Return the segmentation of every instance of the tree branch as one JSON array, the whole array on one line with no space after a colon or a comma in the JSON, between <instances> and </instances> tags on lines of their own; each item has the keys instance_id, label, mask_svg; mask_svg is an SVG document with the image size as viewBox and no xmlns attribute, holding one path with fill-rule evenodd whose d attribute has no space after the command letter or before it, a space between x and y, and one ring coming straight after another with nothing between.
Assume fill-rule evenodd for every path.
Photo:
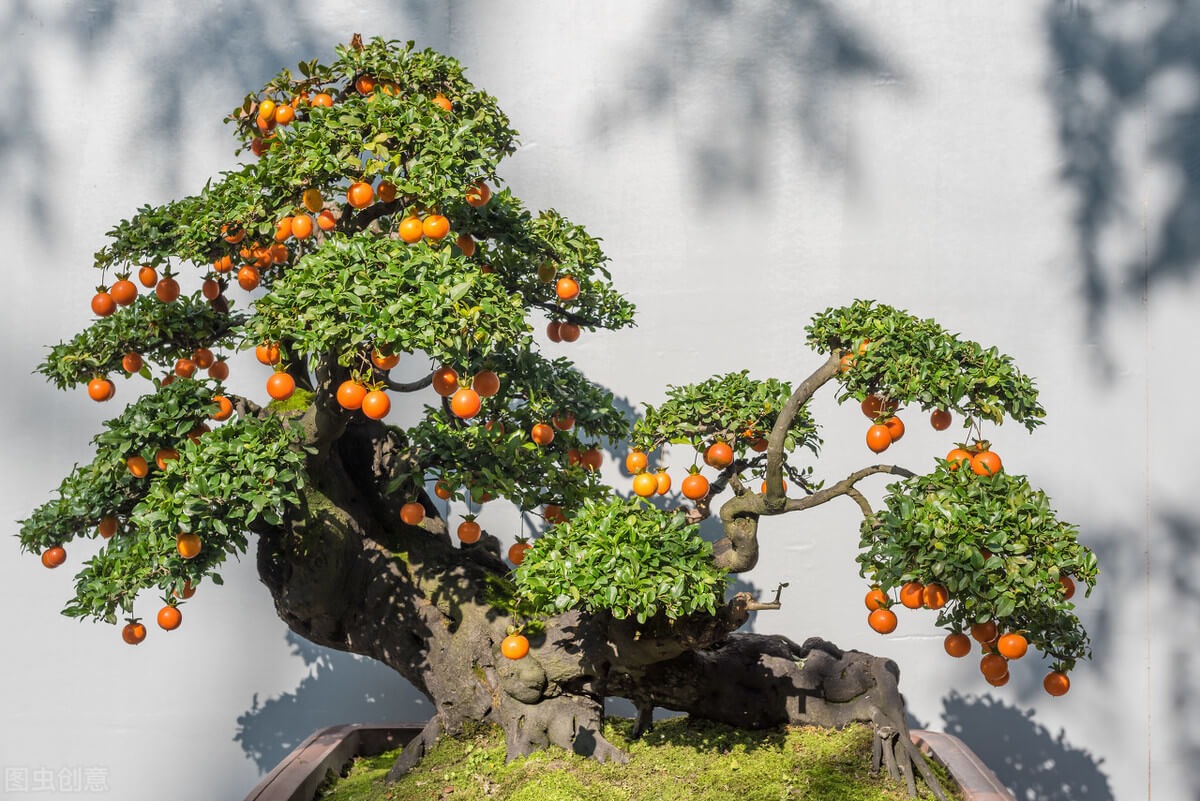
<instances>
[{"instance_id":1,"label":"tree branch","mask_svg":"<svg viewBox=\"0 0 1200 801\"><path fill-rule=\"evenodd\" d=\"M433 373L430 374L414 381L410 382L397 382L385 375L383 378L384 385L390 390L403 393L408 393L418 391L431 386Z\"/></svg>"},{"instance_id":2,"label":"tree branch","mask_svg":"<svg viewBox=\"0 0 1200 801\"><path fill-rule=\"evenodd\" d=\"M841 350L834 350L826 361L797 387L780 412L768 439L766 479L767 491L765 500L768 509L783 507L786 497L783 487L783 446L788 431L798 411L820 387L836 375L840 368Z\"/></svg>"},{"instance_id":3,"label":"tree branch","mask_svg":"<svg viewBox=\"0 0 1200 801\"><path fill-rule=\"evenodd\" d=\"M853 494L861 509L866 503L865 498L853 488L858 481L868 476L881 473L912 477L913 473L907 469L893 465L878 464L861 469L833 485L825 488L803 498L787 500L782 512L796 511L811 508L825 503L837 497ZM867 504L864 510L864 514L870 514L870 508ZM774 513L768 510L767 514Z\"/></svg>"}]
</instances>

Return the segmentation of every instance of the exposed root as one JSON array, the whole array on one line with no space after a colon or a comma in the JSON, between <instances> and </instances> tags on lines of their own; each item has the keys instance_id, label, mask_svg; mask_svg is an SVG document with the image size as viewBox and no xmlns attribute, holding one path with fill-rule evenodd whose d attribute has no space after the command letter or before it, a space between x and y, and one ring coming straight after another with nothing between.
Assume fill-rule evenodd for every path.
<instances>
[{"instance_id":1,"label":"exposed root","mask_svg":"<svg viewBox=\"0 0 1200 801\"><path fill-rule=\"evenodd\" d=\"M397 781L415 767L425 755L437 742L444 730L440 716L435 714L424 727L421 732L410 741L406 745L387 774L385 781L389 783Z\"/></svg>"},{"instance_id":2,"label":"exposed root","mask_svg":"<svg viewBox=\"0 0 1200 801\"><path fill-rule=\"evenodd\" d=\"M551 745L561 747L601 762L614 761L622 764L628 760L628 756L604 737L601 731L603 717L601 702L582 696L565 695L545 699L536 704L524 704L514 701L505 704L506 712L502 723L506 736L508 760L527 755Z\"/></svg>"}]
</instances>

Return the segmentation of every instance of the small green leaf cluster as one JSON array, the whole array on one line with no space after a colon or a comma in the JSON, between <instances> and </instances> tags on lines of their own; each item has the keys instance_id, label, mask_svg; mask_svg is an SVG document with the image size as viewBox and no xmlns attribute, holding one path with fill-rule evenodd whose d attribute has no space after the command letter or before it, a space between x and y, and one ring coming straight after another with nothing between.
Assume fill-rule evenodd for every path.
<instances>
[{"instance_id":1,"label":"small green leaf cluster","mask_svg":"<svg viewBox=\"0 0 1200 801\"><path fill-rule=\"evenodd\" d=\"M1065 596L1059 576L1068 576L1090 589L1097 576L1096 556L1077 541L1077 528L1058 519L1045 493L1032 487L1025 476L1001 472L991 476L978 476L966 469L953 469L941 459L933 472L889 485L885 508L863 522L861 533L860 574L888 593L911 581L940 583L948 590L950 601L939 613L937 624L958 632L975 624L994 620L1001 631L1022 632L1029 642L1069 670L1076 660L1089 655L1088 638Z\"/></svg>"},{"instance_id":2,"label":"small green leaf cluster","mask_svg":"<svg viewBox=\"0 0 1200 801\"><path fill-rule=\"evenodd\" d=\"M169 369L178 358L191 357L197 348L218 346L223 343L231 346L242 318L216 312L205 302L194 297L181 297L173 303L162 303L152 295L142 295L131 305L110 316L99 319L69 341L53 346L38 370L62 390L85 383L95 377L120 372L123 356L131 351L139 353L147 361ZM148 368L144 375L149 378Z\"/></svg>"},{"instance_id":3,"label":"small green leaf cluster","mask_svg":"<svg viewBox=\"0 0 1200 801\"><path fill-rule=\"evenodd\" d=\"M640 623L658 615L671 619L702 611L714 614L724 592L725 572L714 566L710 545L698 536L698 525L686 523L683 514L664 512L640 498L625 499L613 498L606 501L587 500L570 521L557 525L534 543L513 575L519 601L543 614L556 614L575 607L591 612L606 611L618 619L633 618Z\"/></svg>"},{"instance_id":4,"label":"small green leaf cluster","mask_svg":"<svg viewBox=\"0 0 1200 801\"><path fill-rule=\"evenodd\" d=\"M756 444L760 451L775 425L779 414L793 392L790 384L776 379L755 380L744 371L714 376L700 383L668 387L667 400L658 407L647 405L645 415L635 422L632 440L633 446L648 453L666 443L687 445L702 453L714 442L724 442L733 449L736 468L765 464L765 455L760 456L752 450ZM805 482L807 473L788 463L786 457L802 446L817 454L821 443L817 426L806 405L798 410L789 427L783 445L785 471L794 481Z\"/></svg>"},{"instance_id":5,"label":"small green leaf cluster","mask_svg":"<svg viewBox=\"0 0 1200 801\"><path fill-rule=\"evenodd\" d=\"M167 448L182 449L191 435L218 409L212 398L219 392L217 382L206 379L181 379L160 387L156 391L143 396L125 408L117 418L104 422L104 429L91 440L97 447L97 461L105 461L118 465L123 471L125 459L139 454L152 463L157 450Z\"/></svg>"},{"instance_id":6,"label":"small green leaf cluster","mask_svg":"<svg viewBox=\"0 0 1200 801\"><path fill-rule=\"evenodd\" d=\"M988 420L1000 425L1006 415L1031 430L1041 423L1045 413L1039 403L1033 381L1018 370L1010 357L952 334L930 319L919 319L901 310L869 300L857 300L849 306L828 309L816 315L806 329L810 346L821 352L846 351L847 365L839 374L840 387L839 402L851 397L861 401L873 393L903 404L918 404L922 410L939 409L958 411L969 425L976 420Z\"/></svg>"}]
</instances>

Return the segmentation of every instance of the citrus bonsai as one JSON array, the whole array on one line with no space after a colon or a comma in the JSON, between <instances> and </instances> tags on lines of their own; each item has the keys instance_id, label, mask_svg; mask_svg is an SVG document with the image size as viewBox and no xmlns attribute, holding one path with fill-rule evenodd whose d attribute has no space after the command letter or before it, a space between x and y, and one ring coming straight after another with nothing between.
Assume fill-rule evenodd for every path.
<instances>
[{"instance_id":1,"label":"citrus bonsai","mask_svg":"<svg viewBox=\"0 0 1200 801\"><path fill-rule=\"evenodd\" d=\"M443 732L480 720L503 726L510 758L553 744L606 760L625 756L600 733L605 698L626 697L639 708L635 737L650 727L655 706L749 728L868 721L878 730L875 765L938 785L908 738L895 663L814 638L801 643L738 631L755 611L780 608L781 601L725 592L728 577L756 567L761 521L845 498L862 509L860 561L869 625L884 634L899 627L895 606L935 608L952 656L979 653L986 678L998 686L1030 648L1050 659L1046 690L1059 695L1089 643L1069 600L1078 581L1091 590L1097 562L1026 477L1008 472L982 428L1006 420L1033 430L1044 415L1033 383L1004 355L888 305L861 300L817 314L807 329L812 371L796 384L735 373L669 389L666 401L631 421L570 360L543 355L535 329L557 344L633 324L634 308L613 286L598 239L554 210L532 212L500 181L499 165L515 149L516 133L492 97L469 84L455 59L408 45L355 38L329 65L306 61L245 98L228 119L248 160L187 198L143 209L117 224L94 260L103 280L90 304L96 319L74 338L53 347L40 369L59 388L85 387L93 401L133 400L94 437L95 458L66 476L56 496L22 521L21 545L53 569L66 562L71 540L97 537L103 545L82 564L64 614L109 622L134 646L148 635L133 609L140 593L161 593L160 629L186 628L185 602L255 538L258 571L288 627L315 643L380 659L431 699L437 712L394 766L400 774ZM822 441L808 401L822 389L863 407L868 450L882 454L922 414L939 431L960 420L964 441L916 470L869 459L850 475L824 480L814 468ZM545 522L532 542L483 530L473 514L498 497ZM227 354L253 348L269 402L231 392ZM603 481L601 448L627 444L632 495ZM875 510L859 487L886 475L898 479ZM698 456L686 475L661 468L666 447ZM426 401L420 413L392 413L392 400L408 394ZM697 534L700 522L715 514L723 535L711 545Z\"/></svg>"}]
</instances>

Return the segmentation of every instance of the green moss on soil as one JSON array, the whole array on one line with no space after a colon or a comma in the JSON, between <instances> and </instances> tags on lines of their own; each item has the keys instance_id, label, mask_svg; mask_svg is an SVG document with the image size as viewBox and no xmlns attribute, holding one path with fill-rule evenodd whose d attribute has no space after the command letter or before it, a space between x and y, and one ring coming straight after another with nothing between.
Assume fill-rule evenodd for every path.
<instances>
[{"instance_id":1,"label":"green moss on soil","mask_svg":"<svg viewBox=\"0 0 1200 801\"><path fill-rule=\"evenodd\" d=\"M444 738L406 778L389 787L382 782L398 752L358 760L348 775L318 797L324 801L430 801L435 798L456 801L756 801L905 801L904 786L868 775L872 731L867 726L854 726L838 731L815 727L799 727L753 732L680 717L661 721L641 741L629 742L632 721L612 718L606 724L604 736L631 755L628 765L603 764L554 748L505 764L504 734L496 727L478 726L455 738ZM953 798L958 798L947 775L935 764L940 780ZM922 800L933 796L919 783Z\"/></svg>"}]
</instances>

